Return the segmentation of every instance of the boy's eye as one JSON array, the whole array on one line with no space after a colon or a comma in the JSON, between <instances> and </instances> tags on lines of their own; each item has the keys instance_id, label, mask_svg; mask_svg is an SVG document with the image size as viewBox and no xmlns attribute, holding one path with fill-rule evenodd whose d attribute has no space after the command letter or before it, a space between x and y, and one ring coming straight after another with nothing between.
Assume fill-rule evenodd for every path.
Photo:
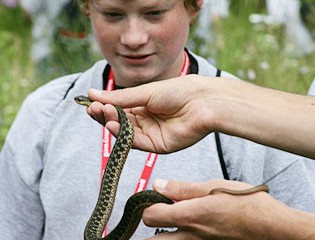
<instances>
[{"instance_id":1,"label":"boy's eye","mask_svg":"<svg viewBox=\"0 0 315 240\"><path fill-rule=\"evenodd\" d=\"M153 20L160 20L165 12L166 11L160 10L153 10L155 11L150 11L146 13L145 14L146 17Z\"/></svg>"},{"instance_id":2,"label":"boy's eye","mask_svg":"<svg viewBox=\"0 0 315 240\"><path fill-rule=\"evenodd\" d=\"M154 11L151 11L146 14L152 16L157 16L161 15L162 11L158 10Z\"/></svg>"},{"instance_id":3,"label":"boy's eye","mask_svg":"<svg viewBox=\"0 0 315 240\"><path fill-rule=\"evenodd\" d=\"M121 13L113 12L106 12L102 14L105 15L103 16L110 18L117 18L122 17L122 14Z\"/></svg>"}]
</instances>

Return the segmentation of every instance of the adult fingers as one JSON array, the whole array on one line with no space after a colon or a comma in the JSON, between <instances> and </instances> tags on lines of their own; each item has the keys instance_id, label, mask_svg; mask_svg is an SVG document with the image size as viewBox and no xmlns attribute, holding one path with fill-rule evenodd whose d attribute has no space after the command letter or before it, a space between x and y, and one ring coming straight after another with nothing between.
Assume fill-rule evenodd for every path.
<instances>
[{"instance_id":1,"label":"adult fingers","mask_svg":"<svg viewBox=\"0 0 315 240\"><path fill-rule=\"evenodd\" d=\"M102 103L98 102L93 102L87 109L87 113L95 120L99 122L100 124L105 125L106 123L107 122L112 121L117 122L118 120L118 116L117 112L113 106L109 104L103 105Z\"/></svg>"},{"instance_id":2,"label":"adult fingers","mask_svg":"<svg viewBox=\"0 0 315 240\"><path fill-rule=\"evenodd\" d=\"M95 89L91 89L88 91L88 95L91 100L100 102L104 104L108 103L113 105L117 105L126 108L140 106L145 106L147 102L151 95L151 91L152 87L147 85L140 86L112 91L103 91Z\"/></svg>"},{"instance_id":3,"label":"adult fingers","mask_svg":"<svg viewBox=\"0 0 315 240\"><path fill-rule=\"evenodd\" d=\"M105 116L103 110L103 105L101 103L97 102L93 102L87 109L87 113L95 120L100 123L100 124L105 125L106 119L105 121Z\"/></svg>"},{"instance_id":4,"label":"adult fingers","mask_svg":"<svg viewBox=\"0 0 315 240\"><path fill-rule=\"evenodd\" d=\"M154 227L175 227L181 230L189 231L193 231L200 228L200 217L205 214L205 207L213 208L215 202L215 198L212 196L208 196L206 197L196 198L188 200L184 200L170 205L161 203L152 205L151 207L145 209L142 216L144 222L147 226Z\"/></svg>"},{"instance_id":5,"label":"adult fingers","mask_svg":"<svg viewBox=\"0 0 315 240\"><path fill-rule=\"evenodd\" d=\"M169 180L163 180L159 179L154 182L153 187L156 191L162 194L167 197L176 201L186 200L194 198L202 197L210 194L211 190L218 188L224 188L234 190L243 190L252 187L252 185L246 183L235 181L230 181L219 179L214 179L206 182L194 183L181 181Z\"/></svg>"},{"instance_id":6,"label":"adult fingers","mask_svg":"<svg viewBox=\"0 0 315 240\"><path fill-rule=\"evenodd\" d=\"M196 183L182 181L168 180L158 179L154 182L153 186L154 190L173 200L178 201L190 199L204 196L209 194L210 189L211 190L208 182Z\"/></svg>"}]
</instances>

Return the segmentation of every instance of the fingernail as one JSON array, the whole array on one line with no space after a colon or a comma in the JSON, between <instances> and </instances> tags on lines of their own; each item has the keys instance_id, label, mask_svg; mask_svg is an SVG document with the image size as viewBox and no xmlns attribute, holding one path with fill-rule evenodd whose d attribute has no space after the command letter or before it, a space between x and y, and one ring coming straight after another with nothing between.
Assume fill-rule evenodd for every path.
<instances>
[{"instance_id":1,"label":"fingernail","mask_svg":"<svg viewBox=\"0 0 315 240\"><path fill-rule=\"evenodd\" d=\"M160 179L158 179L154 181L154 189L159 192L162 191L164 191L165 190L168 183L168 180Z\"/></svg>"}]
</instances>

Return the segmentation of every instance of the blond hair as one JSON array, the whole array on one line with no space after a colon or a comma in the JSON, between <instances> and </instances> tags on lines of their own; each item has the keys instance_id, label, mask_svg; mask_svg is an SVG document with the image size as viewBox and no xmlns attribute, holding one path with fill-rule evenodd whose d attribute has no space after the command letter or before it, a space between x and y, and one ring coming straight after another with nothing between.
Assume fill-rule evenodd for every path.
<instances>
[{"instance_id":1,"label":"blond hair","mask_svg":"<svg viewBox=\"0 0 315 240\"><path fill-rule=\"evenodd\" d=\"M187 10L191 11L196 12L200 10L200 7L198 3L198 0L184 0L184 4ZM77 0L80 8L83 14L87 15L88 17L89 13L89 5L88 7L89 0Z\"/></svg>"}]
</instances>

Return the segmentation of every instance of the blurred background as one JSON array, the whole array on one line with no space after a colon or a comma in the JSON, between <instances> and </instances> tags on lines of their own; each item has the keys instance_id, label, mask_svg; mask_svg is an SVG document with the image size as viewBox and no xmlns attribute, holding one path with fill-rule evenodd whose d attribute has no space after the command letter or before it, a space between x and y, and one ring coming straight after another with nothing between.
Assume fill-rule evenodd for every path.
<instances>
[{"instance_id":1,"label":"blurred background","mask_svg":"<svg viewBox=\"0 0 315 240\"><path fill-rule=\"evenodd\" d=\"M212 64L245 80L259 85L305 95L315 75L315 0L206 0L203 8L198 18L192 27L190 36L187 44L188 48L208 59ZM0 150L11 124L25 97L33 90L56 77L76 72L82 72L102 57L98 51L91 31L88 19L81 14L75 0L0 0Z\"/></svg>"}]
</instances>

